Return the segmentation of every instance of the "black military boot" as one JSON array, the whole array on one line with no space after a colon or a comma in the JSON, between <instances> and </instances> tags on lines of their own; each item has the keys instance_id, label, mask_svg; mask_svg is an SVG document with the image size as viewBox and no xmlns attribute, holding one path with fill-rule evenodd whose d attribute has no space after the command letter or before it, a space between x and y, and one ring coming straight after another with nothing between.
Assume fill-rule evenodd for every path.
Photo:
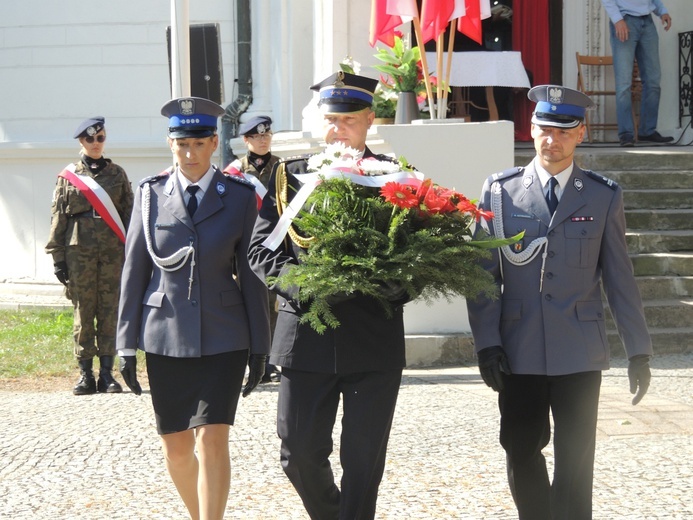
<instances>
[{"instance_id":1,"label":"black military boot","mask_svg":"<svg viewBox=\"0 0 693 520\"><path fill-rule=\"evenodd\" d=\"M93 363L93 359L89 359L87 360L80 360L79 363L81 373L81 377L77 384L73 389L73 395L88 395L96 393L96 381L92 371Z\"/></svg>"},{"instance_id":2,"label":"black military boot","mask_svg":"<svg viewBox=\"0 0 693 520\"><path fill-rule=\"evenodd\" d=\"M113 377L111 372L112 372L114 361L114 356L100 356L100 368L97 386L98 392L105 393L122 393L122 387Z\"/></svg>"}]
</instances>

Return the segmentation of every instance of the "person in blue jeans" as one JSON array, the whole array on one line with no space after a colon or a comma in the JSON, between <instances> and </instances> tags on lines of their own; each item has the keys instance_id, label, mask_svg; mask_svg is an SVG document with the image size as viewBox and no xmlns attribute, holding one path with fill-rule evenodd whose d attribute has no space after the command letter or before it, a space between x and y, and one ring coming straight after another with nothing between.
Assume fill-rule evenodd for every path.
<instances>
[{"instance_id":1,"label":"person in blue jeans","mask_svg":"<svg viewBox=\"0 0 693 520\"><path fill-rule=\"evenodd\" d=\"M661 0L601 0L610 20L610 30L615 79L618 130L620 146L634 147L634 123L632 115L631 89L634 59L637 61L642 82L642 94L638 132L638 141L658 143L667 143L673 141L672 137L664 137L656 131L659 110L661 73L659 57L659 42L657 30L652 17L652 13L659 17L666 32L671 28L671 18Z\"/></svg>"}]
</instances>

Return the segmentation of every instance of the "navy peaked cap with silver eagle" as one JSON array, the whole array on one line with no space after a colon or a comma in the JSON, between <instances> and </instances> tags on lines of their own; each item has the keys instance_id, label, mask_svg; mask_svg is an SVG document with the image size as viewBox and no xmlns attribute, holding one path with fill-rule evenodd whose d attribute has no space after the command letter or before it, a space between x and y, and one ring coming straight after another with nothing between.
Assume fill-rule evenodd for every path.
<instances>
[{"instance_id":1,"label":"navy peaked cap with silver eagle","mask_svg":"<svg viewBox=\"0 0 693 520\"><path fill-rule=\"evenodd\" d=\"M75 132L73 136L75 139L83 137L93 136L105 128L105 118L101 116L97 116L85 120L80 123Z\"/></svg>"},{"instance_id":2,"label":"navy peaked cap with silver eagle","mask_svg":"<svg viewBox=\"0 0 693 520\"><path fill-rule=\"evenodd\" d=\"M224 109L216 103L208 99L196 97L175 98L165 103L161 109L161 114L169 119L168 138L195 138L213 136L217 128L217 119L224 113Z\"/></svg>"},{"instance_id":3,"label":"navy peaked cap with silver eagle","mask_svg":"<svg viewBox=\"0 0 693 520\"><path fill-rule=\"evenodd\" d=\"M579 91L559 85L539 85L529 90L527 98L537 103L532 118L531 122L536 125L566 128L574 128L584 121L586 109L594 106L593 101L586 95Z\"/></svg>"},{"instance_id":4,"label":"navy peaked cap with silver eagle","mask_svg":"<svg viewBox=\"0 0 693 520\"><path fill-rule=\"evenodd\" d=\"M372 106L374 92L379 80L339 71L309 88L320 93L318 105L324 113L343 113L356 112Z\"/></svg>"},{"instance_id":5,"label":"navy peaked cap with silver eagle","mask_svg":"<svg viewBox=\"0 0 693 520\"><path fill-rule=\"evenodd\" d=\"M240 125L239 130L239 135L246 135L264 134L271 131L272 119L268 116L255 116Z\"/></svg>"}]
</instances>

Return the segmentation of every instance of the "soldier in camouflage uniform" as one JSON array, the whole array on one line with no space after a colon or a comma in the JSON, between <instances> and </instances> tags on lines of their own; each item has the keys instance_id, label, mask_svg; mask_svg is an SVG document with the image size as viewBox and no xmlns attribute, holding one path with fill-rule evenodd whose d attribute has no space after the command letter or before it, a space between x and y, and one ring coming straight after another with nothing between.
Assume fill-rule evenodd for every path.
<instances>
[{"instance_id":1,"label":"soldier in camouflage uniform","mask_svg":"<svg viewBox=\"0 0 693 520\"><path fill-rule=\"evenodd\" d=\"M129 179L122 168L102 156L106 136L103 117L87 119L79 125L74 136L80 143L81 162L67 166L58 176L52 204L52 218L49 239L45 249L53 258L56 278L66 286L66 296L72 301L74 308L74 352L81 371L81 378L73 390L74 395L86 395L98 392L121 393L122 388L112 375L115 352L115 342L120 280L124 256L124 233L128 226L133 204L133 192ZM99 356L100 366L98 383L92 372L94 356Z\"/></svg>"},{"instance_id":2,"label":"soldier in camouflage uniform","mask_svg":"<svg viewBox=\"0 0 693 520\"><path fill-rule=\"evenodd\" d=\"M248 154L240 159L236 159L225 168L224 173L241 176L253 183L256 187L256 192L259 201L258 208L260 208L274 165L280 161L280 157L271 154L272 139L271 118L267 116L255 116L239 126L239 132L248 150ZM270 363L268 358L262 383L276 382L280 381L281 373L278 367ZM274 331L278 313L275 293L269 291L270 319L271 331Z\"/></svg>"}]
</instances>

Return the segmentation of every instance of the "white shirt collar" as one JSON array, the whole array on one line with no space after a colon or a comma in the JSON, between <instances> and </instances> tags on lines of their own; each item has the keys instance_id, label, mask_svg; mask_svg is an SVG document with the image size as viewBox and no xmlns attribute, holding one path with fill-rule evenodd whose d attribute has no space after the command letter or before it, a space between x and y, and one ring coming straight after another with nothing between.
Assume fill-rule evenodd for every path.
<instances>
[{"instance_id":1,"label":"white shirt collar","mask_svg":"<svg viewBox=\"0 0 693 520\"><path fill-rule=\"evenodd\" d=\"M176 169L176 175L177 177L183 192L192 184L196 184L200 189L197 196L199 201L207 190L208 190L213 178L214 167L213 163L208 170L198 182L192 183L189 179L184 176L178 167Z\"/></svg>"},{"instance_id":2,"label":"white shirt collar","mask_svg":"<svg viewBox=\"0 0 693 520\"><path fill-rule=\"evenodd\" d=\"M559 184L557 192L558 199L560 199L564 189L568 182L573 170L574 162L570 162L572 163L564 170L553 176L555 177ZM535 169L540 180L544 193L548 188L548 183L552 175L540 165L536 158L534 162Z\"/></svg>"}]
</instances>

